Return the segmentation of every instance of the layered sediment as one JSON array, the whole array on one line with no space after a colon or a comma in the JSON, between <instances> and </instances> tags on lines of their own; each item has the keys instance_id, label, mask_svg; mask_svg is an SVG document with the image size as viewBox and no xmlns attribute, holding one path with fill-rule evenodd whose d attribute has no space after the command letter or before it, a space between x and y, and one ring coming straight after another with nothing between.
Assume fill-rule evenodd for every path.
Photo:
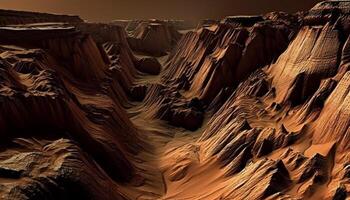
<instances>
[{"instance_id":1,"label":"layered sediment","mask_svg":"<svg viewBox=\"0 0 350 200\"><path fill-rule=\"evenodd\" d=\"M157 56L163 56L168 53L175 44L180 39L181 35L178 31L173 24L166 21L155 20L146 21L140 22L132 32L130 37L128 39L129 43L131 47L134 51L139 51L151 54Z\"/></svg>"},{"instance_id":2,"label":"layered sediment","mask_svg":"<svg viewBox=\"0 0 350 200\"><path fill-rule=\"evenodd\" d=\"M42 13L34 12L23 11L5 10L1 9L0 12L0 25L4 26L4 25L25 24L38 23L59 22L80 23L84 21L78 16L62 15L58 15L46 13Z\"/></svg>"},{"instance_id":3,"label":"layered sediment","mask_svg":"<svg viewBox=\"0 0 350 200\"><path fill-rule=\"evenodd\" d=\"M309 12L292 14L276 12L255 16L230 16L220 21L210 20L202 21L195 30L181 31L174 21L147 20L141 21L116 21L109 23L87 23L74 18L13 11L10 17L1 19L10 25L0 27L0 132L2 137L0 149L0 194L2 199L165 199L170 200L195 199L348 199L350 188L349 140L350 120L349 22L350 1L326 1L315 5ZM24 16L35 16L36 21L19 20Z\"/></svg>"}]
</instances>

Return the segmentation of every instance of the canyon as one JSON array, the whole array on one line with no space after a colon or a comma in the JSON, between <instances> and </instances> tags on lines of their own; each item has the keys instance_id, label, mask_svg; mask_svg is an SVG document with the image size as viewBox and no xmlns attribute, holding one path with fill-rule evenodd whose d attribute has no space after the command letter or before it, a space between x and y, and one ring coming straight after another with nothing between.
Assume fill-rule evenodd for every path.
<instances>
[{"instance_id":1,"label":"canyon","mask_svg":"<svg viewBox=\"0 0 350 200\"><path fill-rule=\"evenodd\" d=\"M89 22L75 16L20 11L0 10L0 199L33 200L93 199L102 200L256 200L260 199L277 200L311 199L344 200L349 199L350 189L350 1L322 1L306 12L290 14L278 11L256 16L228 16L221 20L203 20L197 24L180 20L115 20L108 23Z\"/></svg>"}]
</instances>

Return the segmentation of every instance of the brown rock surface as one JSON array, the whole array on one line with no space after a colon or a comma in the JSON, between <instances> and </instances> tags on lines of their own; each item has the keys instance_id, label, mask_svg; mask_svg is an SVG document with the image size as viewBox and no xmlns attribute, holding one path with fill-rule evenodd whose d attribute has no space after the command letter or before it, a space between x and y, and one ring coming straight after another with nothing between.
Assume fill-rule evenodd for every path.
<instances>
[{"instance_id":1,"label":"brown rock surface","mask_svg":"<svg viewBox=\"0 0 350 200\"><path fill-rule=\"evenodd\" d=\"M210 200L225 199L232 200L279 199L328 199L345 200L349 198L350 188L350 70L350 1L326 1L318 4L308 12L292 14L273 12L260 16L231 16L220 21L210 20L203 21L196 30L179 33L182 22L153 20L116 21L109 23L87 23L75 17L12 11L0 11L0 48L0 199L36 200L41 199L119 199Z\"/></svg>"},{"instance_id":2,"label":"brown rock surface","mask_svg":"<svg viewBox=\"0 0 350 200\"><path fill-rule=\"evenodd\" d=\"M140 22L132 32L130 38L129 36L128 41L132 49L136 51L139 51L151 54L151 55L160 56L164 55L169 52L176 42L180 39L181 35L172 23L167 21L153 20L149 20L151 21L146 21Z\"/></svg>"},{"instance_id":3,"label":"brown rock surface","mask_svg":"<svg viewBox=\"0 0 350 200\"><path fill-rule=\"evenodd\" d=\"M0 25L4 25L23 24L39 23L56 22L61 22L80 23L84 21L78 16L60 15L58 15L46 13L30 12L26 11L22 11L6 10L0 9Z\"/></svg>"}]
</instances>

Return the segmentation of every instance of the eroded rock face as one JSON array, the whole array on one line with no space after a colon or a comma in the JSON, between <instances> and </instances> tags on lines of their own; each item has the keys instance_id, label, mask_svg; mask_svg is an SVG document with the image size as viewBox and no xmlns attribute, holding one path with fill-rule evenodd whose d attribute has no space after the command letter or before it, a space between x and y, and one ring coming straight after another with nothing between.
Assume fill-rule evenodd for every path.
<instances>
[{"instance_id":1,"label":"eroded rock face","mask_svg":"<svg viewBox=\"0 0 350 200\"><path fill-rule=\"evenodd\" d=\"M167 54L181 37L181 35L172 23L166 21L150 20L151 21L146 21L139 23L135 29L133 30L131 35L128 39L129 44L133 50L138 51L145 52L155 56L162 56Z\"/></svg>"},{"instance_id":2,"label":"eroded rock face","mask_svg":"<svg viewBox=\"0 0 350 200\"><path fill-rule=\"evenodd\" d=\"M163 20L152 19L146 20L132 20L116 19L118 20L114 20L110 23L124 28L128 31L132 32L137 28L139 24L146 22L146 23L151 22L165 23L169 25L174 27L177 30L186 30L195 28L197 22L185 20L171 20L173 19Z\"/></svg>"},{"instance_id":3,"label":"eroded rock face","mask_svg":"<svg viewBox=\"0 0 350 200\"><path fill-rule=\"evenodd\" d=\"M298 30L297 26L288 25L282 20L270 21L257 21L248 17L245 21L253 21L245 26L241 26L234 23L232 24L228 22L208 27L204 27L194 31L189 32L182 37L172 55L170 55L166 64L160 87L156 86L150 89L146 102L159 109L154 115L166 120L173 124L177 124L190 130L195 130L201 126L204 118L204 109L208 107L216 107L211 103L215 100L223 102L225 99L219 100L225 90L235 89L240 82L248 77L250 73L258 69L275 61L288 45L290 41ZM198 99L202 104L200 109L189 106L191 99ZM291 15L291 21L295 19ZM294 21L289 24L295 23Z\"/></svg>"},{"instance_id":4,"label":"eroded rock face","mask_svg":"<svg viewBox=\"0 0 350 200\"><path fill-rule=\"evenodd\" d=\"M3 38L0 43L17 45L1 48L1 118L0 129L3 137L9 140L20 137L25 138L43 138L53 141L62 138L72 139L78 142L80 151L87 152L92 163L97 166L96 171L80 172L79 165L73 166L76 161L68 162L67 167L79 173L88 173L93 174L101 171L109 178L109 182L113 185L112 179L117 182L129 182L133 177L135 172L133 164L127 158L129 153L137 153L139 142L127 142L126 140L138 138L131 136L136 134L137 130L127 117L121 102L110 93L124 94L124 91L107 81L113 77L108 66L91 36L84 35L73 28L52 29L48 27L44 29L34 29L16 28L0 31L0 34L9 34L13 36L7 40ZM58 179L56 184L53 179L52 194L50 190L51 178L45 176L45 180L23 183L22 189L15 184L6 198L13 199L43 199L61 190L62 184L73 184L72 187L80 188L80 184L87 184L76 194L79 198L87 197L85 191L90 185L100 192L95 194L95 199L103 198L101 187L93 183L96 179L84 180L78 174L76 178L71 173L59 175L59 168L53 164L52 168L58 175L51 174ZM111 196L105 193L106 199L122 198L122 195L117 192ZM75 194L66 188L62 191L68 193L57 199L62 199ZM32 164L39 166L49 161L42 158ZM12 166L21 161L22 157L13 161ZM35 174L31 178L37 179L43 175ZM36 34L34 38L24 37L34 33ZM62 151L70 151L63 144ZM77 155L77 159L82 159L83 155ZM58 176L66 176L67 180L62 179ZM81 175L87 178L91 175ZM52 146L56 146L56 142L53 142ZM36 169L34 166L28 170ZM56 151L61 151L58 146ZM89 165L86 170L91 170ZM19 180L19 186L23 181ZM19 179L18 173L15 178ZM28 157L33 157L29 153ZM27 155L23 155L25 160ZM109 190L105 187L105 192Z\"/></svg>"},{"instance_id":5,"label":"eroded rock face","mask_svg":"<svg viewBox=\"0 0 350 200\"><path fill-rule=\"evenodd\" d=\"M77 16L61 15L57 15L45 13L31 12L22 11L6 10L1 9L0 12L0 25L8 25L21 24L25 24L46 22L61 22L80 23L84 21L79 17Z\"/></svg>"},{"instance_id":6,"label":"eroded rock face","mask_svg":"<svg viewBox=\"0 0 350 200\"><path fill-rule=\"evenodd\" d=\"M7 183L1 183L1 197L4 199L95 199L126 199L118 187L109 177L109 176L94 163L85 152L80 149L74 142L66 139L60 139L52 141L41 141L34 139L16 139L13 144L17 147L15 151L10 151L2 152L9 157L1 159L0 164L1 178L8 180Z\"/></svg>"},{"instance_id":7,"label":"eroded rock face","mask_svg":"<svg viewBox=\"0 0 350 200\"><path fill-rule=\"evenodd\" d=\"M65 24L34 24L0 27L0 194L3 199L230 199L345 199L349 197L350 185L349 139L350 131L350 56L349 1L326 1L318 4L307 13L288 14L281 12L273 12L259 16L238 16L228 17L220 21L205 21L196 29L179 36L174 22L154 20L138 21L117 21L107 24L84 23L65 18ZM48 21L46 15L32 14L41 22ZM132 31L134 38L130 39L126 31ZM167 54L167 57L151 57Z\"/></svg>"}]
</instances>

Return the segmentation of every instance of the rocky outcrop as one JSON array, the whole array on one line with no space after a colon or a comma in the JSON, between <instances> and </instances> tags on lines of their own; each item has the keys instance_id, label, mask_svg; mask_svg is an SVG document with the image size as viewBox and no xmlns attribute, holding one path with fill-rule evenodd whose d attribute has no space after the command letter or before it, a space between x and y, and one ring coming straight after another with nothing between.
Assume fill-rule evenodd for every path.
<instances>
[{"instance_id":1,"label":"rocky outcrop","mask_svg":"<svg viewBox=\"0 0 350 200\"><path fill-rule=\"evenodd\" d=\"M229 16L222 20L222 23L226 23L235 25L245 27L250 27L259 22L265 21L264 20L263 16L258 16L258 15L256 16Z\"/></svg>"},{"instance_id":2,"label":"rocky outcrop","mask_svg":"<svg viewBox=\"0 0 350 200\"><path fill-rule=\"evenodd\" d=\"M128 39L130 45L133 50L138 51L145 52L156 56L160 56L164 55L172 49L172 48L180 38L181 34L177 31L175 27L166 21L161 21L153 20L151 21L147 21L139 23Z\"/></svg>"},{"instance_id":3,"label":"rocky outcrop","mask_svg":"<svg viewBox=\"0 0 350 200\"><path fill-rule=\"evenodd\" d=\"M348 195L348 185L346 161L349 157L348 151L349 115L347 111L349 91L348 82L348 43L349 31L347 26L349 2L326 1L317 5L307 14L299 13L291 16L284 13L270 13L264 16L254 17L234 17L226 18L223 23L205 27L193 32L187 33L178 44L178 49L169 57L162 79L165 83L157 89L163 92L153 92L158 96L166 91L166 101L154 100L156 95L149 97L144 101L153 101L152 109L164 104L161 110L171 122L177 110L187 110L185 102L197 97L201 110L208 118L200 130L200 136L190 144L186 143L173 148L164 153L166 162L172 163L164 166L165 173L168 178L168 191L166 198L222 199L345 199ZM281 172L272 175L277 182L268 181L270 177L266 171L259 179L260 170L255 165L260 166L272 161L277 163L278 169L270 168ZM257 45L269 33L277 34L271 43L268 38L263 43L272 46ZM258 52L269 52L260 59ZM184 121L179 126L187 128ZM199 189L206 187L206 192ZM201 184L204 179L207 184ZM250 55L250 48L254 49Z\"/></svg>"},{"instance_id":4,"label":"rocky outcrop","mask_svg":"<svg viewBox=\"0 0 350 200\"><path fill-rule=\"evenodd\" d=\"M225 23L201 28L195 31L189 32L182 37L173 53L169 56L162 78L162 86L152 88L145 100L149 106L155 106L154 116L168 121L173 124L179 125L190 130L195 130L201 126L204 118L204 110L208 107L214 107L209 104L228 88L235 89L241 81L247 78L247 75L258 69L275 61L287 46L299 27L288 25L282 21L269 21L259 21L255 24L248 27L242 27L235 24ZM197 99L198 106L190 106L193 99ZM292 16L290 20L295 20ZM289 24L294 24L294 21ZM219 100L222 102L226 100Z\"/></svg>"},{"instance_id":5,"label":"rocky outcrop","mask_svg":"<svg viewBox=\"0 0 350 200\"><path fill-rule=\"evenodd\" d=\"M111 23L118 26L125 28L127 31L131 31L131 32L135 30L139 24L147 22L158 22L165 23L169 25L174 27L177 30L186 30L195 28L196 25L195 22L190 21L186 20L171 20L173 19L167 20L159 20L155 19L143 20L130 20L116 19L118 20L113 20Z\"/></svg>"},{"instance_id":6,"label":"rocky outcrop","mask_svg":"<svg viewBox=\"0 0 350 200\"><path fill-rule=\"evenodd\" d=\"M84 199L88 198L97 199L127 199L126 195L122 193L117 185L91 160L87 154L83 151L72 141L65 139L60 139L52 141L41 142L37 139L17 139L12 143L20 147L15 151L8 151L7 153L10 157L1 159L0 164L1 178L9 181L5 184L1 183L2 190L1 195L3 199L59 199Z\"/></svg>"},{"instance_id":7,"label":"rocky outcrop","mask_svg":"<svg viewBox=\"0 0 350 200\"><path fill-rule=\"evenodd\" d=\"M136 139L137 130L127 117L122 105L122 99L115 98L112 94L123 94L123 90L118 89L114 81L113 85L106 80L114 78L108 66L91 36L83 35L73 28L53 29L47 28L42 31L38 29L11 29L0 32L0 34L8 34L13 36L0 41L4 44L15 44L16 47L2 48L1 53L1 102L0 127L3 137L10 140L17 137L29 138L34 137L56 140L61 138L72 139L78 142L83 151L88 153L91 159L97 163L97 169L101 170L117 182L124 182L132 180L134 172L133 164L128 160L129 155L138 152L140 142L127 141ZM34 187L33 190L40 190L38 195L49 187L46 183L38 189L40 182L33 182L23 187ZM67 181L79 178L69 174L61 176L67 176ZM34 38L24 37L32 33L36 33ZM57 166L52 167L59 173ZM80 187L78 181L74 187ZM91 187L100 187L92 183ZM83 191L77 195L85 195ZM57 34L52 34L57 30ZM67 149L63 146L63 151Z\"/></svg>"},{"instance_id":8,"label":"rocky outcrop","mask_svg":"<svg viewBox=\"0 0 350 200\"><path fill-rule=\"evenodd\" d=\"M15 25L0 27L0 194L3 199L219 199L348 199L350 188L349 138L350 116L349 108L350 98L349 19L350 1L326 1L318 4L308 12L289 14L282 12L273 12L257 16L231 16L219 21L205 21L199 27L180 36L174 22L157 20L121 21L105 24L77 22L65 24L58 23Z\"/></svg>"},{"instance_id":9,"label":"rocky outcrop","mask_svg":"<svg viewBox=\"0 0 350 200\"><path fill-rule=\"evenodd\" d=\"M4 10L0 10L0 25L2 26L7 25L20 24L24 24L50 22L62 22L79 23L84 21L78 16L60 15L59 15L44 13L32 12L24 11Z\"/></svg>"},{"instance_id":10,"label":"rocky outcrop","mask_svg":"<svg viewBox=\"0 0 350 200\"><path fill-rule=\"evenodd\" d=\"M290 29L286 26L276 22L270 22L258 23L249 28L235 28L235 25L227 24L223 24L201 29L196 32L192 32L185 35L179 43L179 48L172 56L168 66L166 79L175 79L170 77L184 76L187 79L177 79L181 81L185 80L191 84L188 90L193 96L197 96L204 101L209 102L224 88L237 86L239 82L247 78L247 75L259 68L273 62L286 47L296 30ZM256 48L267 50L255 51ZM191 68L187 67L189 64Z\"/></svg>"}]
</instances>

